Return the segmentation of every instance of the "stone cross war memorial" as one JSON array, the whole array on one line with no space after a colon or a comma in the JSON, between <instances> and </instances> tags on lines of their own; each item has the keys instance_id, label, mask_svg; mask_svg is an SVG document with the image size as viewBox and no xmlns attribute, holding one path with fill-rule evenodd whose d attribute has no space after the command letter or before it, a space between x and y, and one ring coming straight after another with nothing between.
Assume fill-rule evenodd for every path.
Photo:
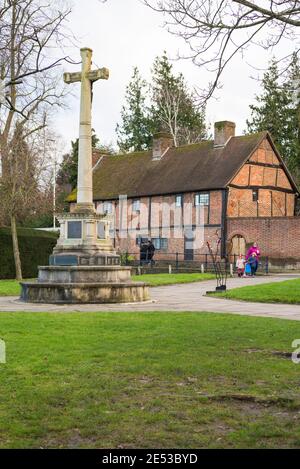
<instances>
[{"instance_id":1,"label":"stone cross war memorial","mask_svg":"<svg viewBox=\"0 0 300 469\"><path fill-rule=\"evenodd\" d=\"M37 282L22 282L21 299L27 302L44 303L109 303L145 301L149 299L149 293L148 288L144 283L131 281L131 268L120 266L120 258L114 249L109 235L110 219L108 215L97 214L93 202L92 151L92 128L91 124L92 90L93 83L101 79L106 81L109 77L109 71L105 68L92 70L92 50L88 48L81 49L82 67L81 72L64 74L64 81L68 84L81 82L79 143L77 195L77 201L72 214L68 212L56 215L60 225L60 235L57 243L49 260L49 266L39 266Z\"/></svg>"}]
</instances>

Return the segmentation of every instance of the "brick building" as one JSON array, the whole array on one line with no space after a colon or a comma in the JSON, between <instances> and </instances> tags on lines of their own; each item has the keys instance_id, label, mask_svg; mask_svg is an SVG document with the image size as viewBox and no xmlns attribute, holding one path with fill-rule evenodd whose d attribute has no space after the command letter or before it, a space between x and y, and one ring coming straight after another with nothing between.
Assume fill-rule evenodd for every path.
<instances>
[{"instance_id":1,"label":"brick building","mask_svg":"<svg viewBox=\"0 0 300 469\"><path fill-rule=\"evenodd\" d=\"M214 242L219 238L221 255L243 253L249 244L255 241L259 243L263 253L274 258L300 258L300 217L295 216L296 201L299 195L295 184L268 132L235 137L235 123L225 121L216 123L214 141L204 141L200 143L174 148L172 139L166 132L154 135L153 150L114 156L102 156L94 168L94 201L98 212L111 214L112 222L112 234L116 248L121 252L138 253L141 239L151 237L157 249L156 256L166 253L179 253L181 259L191 260L201 253L207 253L206 241ZM76 198L76 190L68 198L72 208Z\"/></svg>"}]
</instances>

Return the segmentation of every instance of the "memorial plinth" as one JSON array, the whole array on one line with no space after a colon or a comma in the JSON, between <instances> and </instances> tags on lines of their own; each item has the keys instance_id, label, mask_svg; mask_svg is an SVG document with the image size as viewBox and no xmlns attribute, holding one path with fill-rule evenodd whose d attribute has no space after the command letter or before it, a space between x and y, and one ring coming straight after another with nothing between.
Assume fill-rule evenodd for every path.
<instances>
[{"instance_id":1,"label":"memorial plinth","mask_svg":"<svg viewBox=\"0 0 300 469\"><path fill-rule=\"evenodd\" d=\"M106 303L139 302L150 299L148 286L141 282L132 282L131 277L131 267L120 266L120 257L113 251L103 251L97 250L95 244L86 244L82 250L74 244L67 245L68 239L64 239L63 249L61 247L56 247L53 254L50 258L50 266L40 266L37 282L22 282L21 299L27 302L38 303Z\"/></svg>"},{"instance_id":2,"label":"memorial plinth","mask_svg":"<svg viewBox=\"0 0 300 469\"><path fill-rule=\"evenodd\" d=\"M111 219L106 215L97 214L93 203L91 125L91 84L99 79L108 79L109 73L107 69L102 69L91 71L91 63L92 53L91 49L81 49L82 63L82 73L65 73L64 78L66 83L81 81L81 95L78 170L77 203L73 212L56 215L60 225L60 236L49 260L49 266L40 266L37 282L22 282L21 299L27 302L40 303L108 303L137 302L149 300L149 291L147 285L141 282L132 282L131 277L131 268L120 266L120 258L113 248L109 233Z\"/></svg>"},{"instance_id":3,"label":"memorial plinth","mask_svg":"<svg viewBox=\"0 0 300 469\"><path fill-rule=\"evenodd\" d=\"M109 219L92 212L88 214L70 213L58 216L61 226L61 232L59 240L50 257L49 266L40 266L37 282L22 282L21 299L27 302L38 303L60 304L141 302L150 299L148 286L141 282L132 282L131 277L131 267L120 266L120 258L113 249L109 235Z\"/></svg>"}]
</instances>

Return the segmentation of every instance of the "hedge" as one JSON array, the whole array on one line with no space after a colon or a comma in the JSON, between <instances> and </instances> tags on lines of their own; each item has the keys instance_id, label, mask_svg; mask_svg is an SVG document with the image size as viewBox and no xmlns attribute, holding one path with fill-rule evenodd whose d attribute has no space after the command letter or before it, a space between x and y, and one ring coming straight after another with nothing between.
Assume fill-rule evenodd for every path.
<instances>
[{"instance_id":1,"label":"hedge","mask_svg":"<svg viewBox=\"0 0 300 469\"><path fill-rule=\"evenodd\" d=\"M37 269L39 265L48 265L49 261L49 257L57 241L57 235L56 233L23 228L17 228L22 268L23 278L33 278L37 276ZM15 269L11 233L10 228L0 228L0 279L11 279L15 278Z\"/></svg>"}]
</instances>

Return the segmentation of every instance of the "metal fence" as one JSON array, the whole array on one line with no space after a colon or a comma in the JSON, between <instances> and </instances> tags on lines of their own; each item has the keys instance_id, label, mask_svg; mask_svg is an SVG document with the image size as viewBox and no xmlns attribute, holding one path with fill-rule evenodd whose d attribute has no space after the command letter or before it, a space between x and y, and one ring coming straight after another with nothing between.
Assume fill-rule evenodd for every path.
<instances>
[{"instance_id":1,"label":"metal fence","mask_svg":"<svg viewBox=\"0 0 300 469\"><path fill-rule=\"evenodd\" d=\"M170 265L173 272L174 271L189 271L214 272L214 265L210 254L199 254L193 253L193 258L187 258L184 252L162 252L155 254L152 260L141 260L138 253L125 252L121 254L121 261L122 265L137 267L151 268L157 270L168 270ZM216 261L220 261L224 269L230 274L237 272L236 263L239 255L231 255L223 259L218 255ZM269 272L269 261L268 257L262 257L259 262L259 271L268 274Z\"/></svg>"}]
</instances>

